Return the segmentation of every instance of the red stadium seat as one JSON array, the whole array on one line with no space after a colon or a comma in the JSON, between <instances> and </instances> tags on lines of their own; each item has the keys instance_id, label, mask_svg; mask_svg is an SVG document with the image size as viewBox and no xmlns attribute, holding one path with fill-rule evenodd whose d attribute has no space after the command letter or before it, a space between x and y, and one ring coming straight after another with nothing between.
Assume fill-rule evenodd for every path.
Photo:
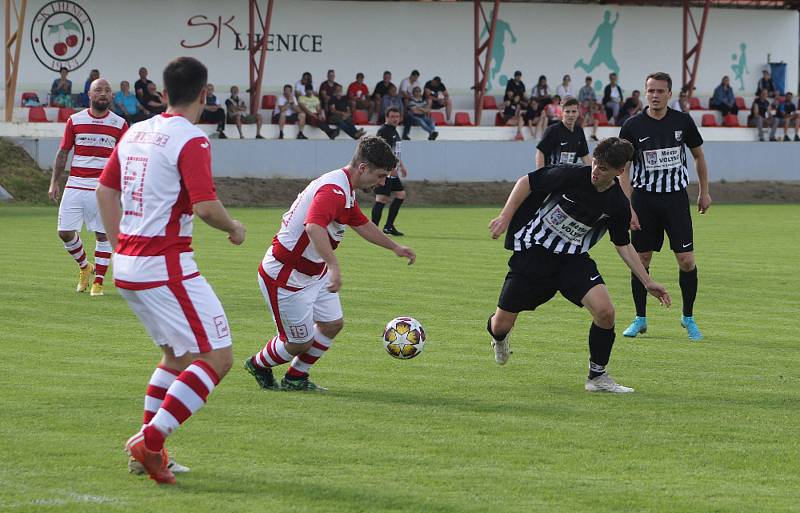
<instances>
[{"instance_id":1,"label":"red stadium seat","mask_svg":"<svg viewBox=\"0 0 800 513\"><path fill-rule=\"evenodd\" d=\"M701 124L704 127L717 127L718 125L716 121L716 117L712 114L703 114Z\"/></svg>"},{"instance_id":2,"label":"red stadium seat","mask_svg":"<svg viewBox=\"0 0 800 513\"><path fill-rule=\"evenodd\" d=\"M29 110L28 122L33 123L50 122L47 118L45 108L40 106L38 107L30 107Z\"/></svg>"},{"instance_id":3,"label":"red stadium seat","mask_svg":"<svg viewBox=\"0 0 800 513\"><path fill-rule=\"evenodd\" d=\"M738 116L734 114L729 114L724 116L722 125L725 127L740 127Z\"/></svg>"},{"instance_id":4,"label":"red stadium seat","mask_svg":"<svg viewBox=\"0 0 800 513\"><path fill-rule=\"evenodd\" d=\"M443 113L441 112L433 111L430 115L436 126L447 126L447 122L446 121Z\"/></svg>"},{"instance_id":5,"label":"red stadium seat","mask_svg":"<svg viewBox=\"0 0 800 513\"><path fill-rule=\"evenodd\" d=\"M690 97L688 98L689 102L690 110L703 110L703 108L701 105L699 98L694 97Z\"/></svg>"},{"instance_id":6,"label":"red stadium seat","mask_svg":"<svg viewBox=\"0 0 800 513\"><path fill-rule=\"evenodd\" d=\"M747 110L747 107L744 98L740 96L736 96L736 107L740 110Z\"/></svg>"},{"instance_id":7,"label":"red stadium seat","mask_svg":"<svg viewBox=\"0 0 800 513\"><path fill-rule=\"evenodd\" d=\"M275 95L265 95L262 97L261 108L267 110L273 110L275 107L277 99Z\"/></svg>"},{"instance_id":8,"label":"red stadium seat","mask_svg":"<svg viewBox=\"0 0 800 513\"><path fill-rule=\"evenodd\" d=\"M29 100L34 100L39 103L39 99L38 96L36 92L24 92L21 96L21 106L26 107L25 102Z\"/></svg>"},{"instance_id":9,"label":"red stadium seat","mask_svg":"<svg viewBox=\"0 0 800 513\"><path fill-rule=\"evenodd\" d=\"M75 113L75 109L67 107L59 108L57 121L60 123L66 123L71 115Z\"/></svg>"},{"instance_id":10,"label":"red stadium seat","mask_svg":"<svg viewBox=\"0 0 800 513\"><path fill-rule=\"evenodd\" d=\"M464 112L457 112L455 115L454 126L473 126L468 113Z\"/></svg>"},{"instance_id":11,"label":"red stadium seat","mask_svg":"<svg viewBox=\"0 0 800 513\"><path fill-rule=\"evenodd\" d=\"M505 126L506 124L502 116L501 112L497 111L495 118L495 126Z\"/></svg>"},{"instance_id":12,"label":"red stadium seat","mask_svg":"<svg viewBox=\"0 0 800 513\"><path fill-rule=\"evenodd\" d=\"M353 114L353 124L358 125L368 125L369 121L368 112L364 110L356 110Z\"/></svg>"},{"instance_id":13,"label":"red stadium seat","mask_svg":"<svg viewBox=\"0 0 800 513\"><path fill-rule=\"evenodd\" d=\"M609 122L605 112L601 111L598 111L593 114L594 119L597 120L598 126L609 126Z\"/></svg>"},{"instance_id":14,"label":"red stadium seat","mask_svg":"<svg viewBox=\"0 0 800 513\"><path fill-rule=\"evenodd\" d=\"M490 95L488 96L484 96L483 101L483 109L490 110L495 110L498 108L495 97Z\"/></svg>"}]
</instances>

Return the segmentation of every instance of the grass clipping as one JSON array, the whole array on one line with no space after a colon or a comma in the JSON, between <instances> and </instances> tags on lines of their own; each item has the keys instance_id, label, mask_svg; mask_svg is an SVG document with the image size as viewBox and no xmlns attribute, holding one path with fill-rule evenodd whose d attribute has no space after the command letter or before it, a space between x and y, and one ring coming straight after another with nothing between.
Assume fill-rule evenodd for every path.
<instances>
[{"instance_id":1,"label":"grass clipping","mask_svg":"<svg viewBox=\"0 0 800 513\"><path fill-rule=\"evenodd\" d=\"M48 192L50 179L48 174L40 169L35 162L23 148L5 139L0 138L0 185L8 191L14 198L15 202L21 202L33 204L49 204Z\"/></svg>"}]
</instances>

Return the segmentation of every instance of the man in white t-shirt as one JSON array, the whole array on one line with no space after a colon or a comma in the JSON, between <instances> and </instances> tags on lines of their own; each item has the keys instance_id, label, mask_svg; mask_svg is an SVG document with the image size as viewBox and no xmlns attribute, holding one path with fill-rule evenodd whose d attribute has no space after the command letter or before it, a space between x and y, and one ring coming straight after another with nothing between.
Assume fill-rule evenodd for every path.
<instances>
[{"instance_id":1,"label":"man in white t-shirt","mask_svg":"<svg viewBox=\"0 0 800 513\"><path fill-rule=\"evenodd\" d=\"M277 100L273 113L272 122L279 125L279 139L284 139L284 127L286 122L293 123L297 122L299 127L297 139L308 139L303 133L303 129L305 125L306 115L299 107L296 99L293 93L293 87L287 83L283 88L283 94Z\"/></svg>"},{"instance_id":2,"label":"man in white t-shirt","mask_svg":"<svg viewBox=\"0 0 800 513\"><path fill-rule=\"evenodd\" d=\"M410 75L411 76L405 78L401 81L399 91L404 100L407 100L413 96L413 88L419 86L422 90L420 78L420 74L418 70L413 70Z\"/></svg>"}]
</instances>

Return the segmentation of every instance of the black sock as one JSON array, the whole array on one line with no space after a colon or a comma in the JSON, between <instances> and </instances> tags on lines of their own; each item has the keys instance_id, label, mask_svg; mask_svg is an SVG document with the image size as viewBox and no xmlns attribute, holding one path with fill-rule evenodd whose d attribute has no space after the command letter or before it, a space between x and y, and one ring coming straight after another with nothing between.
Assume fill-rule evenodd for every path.
<instances>
[{"instance_id":1,"label":"black sock","mask_svg":"<svg viewBox=\"0 0 800 513\"><path fill-rule=\"evenodd\" d=\"M589 380L605 373L605 367L608 363L615 338L615 333L614 328L606 329L600 327L592 323L589 333L590 365Z\"/></svg>"},{"instance_id":2,"label":"black sock","mask_svg":"<svg viewBox=\"0 0 800 513\"><path fill-rule=\"evenodd\" d=\"M493 316L493 315L488 318L487 325L487 330L494 340L499 341L503 340L507 335L509 333L505 333L501 335L503 336L498 336L494 334L491 327L491 323Z\"/></svg>"},{"instance_id":3,"label":"black sock","mask_svg":"<svg viewBox=\"0 0 800 513\"><path fill-rule=\"evenodd\" d=\"M382 214L382 211L384 207L384 203L376 201L372 208L372 222L379 227Z\"/></svg>"},{"instance_id":4,"label":"black sock","mask_svg":"<svg viewBox=\"0 0 800 513\"><path fill-rule=\"evenodd\" d=\"M386 225L388 227L393 227L395 219L402 204L404 200L399 198L394 198L390 205Z\"/></svg>"},{"instance_id":5,"label":"black sock","mask_svg":"<svg viewBox=\"0 0 800 513\"><path fill-rule=\"evenodd\" d=\"M639 279L633 274L631 274L631 288L637 316L640 317L646 317L646 305L648 292ZM645 270L649 273L649 268L645 268Z\"/></svg>"},{"instance_id":6,"label":"black sock","mask_svg":"<svg viewBox=\"0 0 800 513\"><path fill-rule=\"evenodd\" d=\"M681 290L683 302L683 315L689 317L693 315L693 305L696 298L698 284L697 269L696 267L692 270L687 272L681 271L679 273L679 283Z\"/></svg>"}]
</instances>

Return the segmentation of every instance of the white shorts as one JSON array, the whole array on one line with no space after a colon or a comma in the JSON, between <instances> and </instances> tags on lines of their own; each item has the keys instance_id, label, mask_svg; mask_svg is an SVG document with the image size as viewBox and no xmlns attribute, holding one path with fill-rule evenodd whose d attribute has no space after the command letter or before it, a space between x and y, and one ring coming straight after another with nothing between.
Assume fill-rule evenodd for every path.
<instances>
[{"instance_id":1,"label":"white shorts","mask_svg":"<svg viewBox=\"0 0 800 513\"><path fill-rule=\"evenodd\" d=\"M143 290L117 289L144 325L146 330L157 346L170 346L177 358L186 353L203 353L230 346L232 342L227 319L221 303L204 277L200 276L183 281Z\"/></svg>"},{"instance_id":2,"label":"white shorts","mask_svg":"<svg viewBox=\"0 0 800 513\"><path fill-rule=\"evenodd\" d=\"M58 217L58 231L76 231L80 232L84 223L86 224L88 230L96 232L105 233L104 229L97 205L95 190L90 190L78 189L66 187L60 203Z\"/></svg>"},{"instance_id":3,"label":"white shorts","mask_svg":"<svg viewBox=\"0 0 800 513\"><path fill-rule=\"evenodd\" d=\"M298 291L293 291L266 283L263 277L259 273L258 278L261 291L271 312L281 338L291 343L304 343L312 339L315 321L330 322L343 318L343 313L338 293L332 293L327 288L329 283L328 274L315 282L311 285Z\"/></svg>"}]
</instances>

